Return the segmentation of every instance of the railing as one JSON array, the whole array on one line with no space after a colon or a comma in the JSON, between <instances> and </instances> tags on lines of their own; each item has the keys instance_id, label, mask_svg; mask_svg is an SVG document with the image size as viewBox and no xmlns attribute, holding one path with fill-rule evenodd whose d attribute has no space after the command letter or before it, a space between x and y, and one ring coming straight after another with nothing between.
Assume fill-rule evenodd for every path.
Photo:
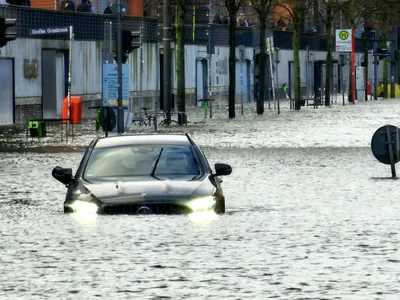
<instances>
[{"instance_id":1,"label":"railing","mask_svg":"<svg viewBox=\"0 0 400 300\"><path fill-rule=\"evenodd\" d=\"M79 40L104 40L104 21L109 20L115 24L117 20L116 15L106 15L66 11L40 9L20 6L6 5L0 5L0 16L7 18L17 18L16 30L18 38L33 38L31 35L31 29L36 28L44 28L60 26L74 26L74 39ZM140 27L143 26L143 37L145 42L157 42L157 20L152 18L148 18L127 16L123 18L123 29L135 31L139 31ZM68 39L68 36L56 35L35 35L34 38L47 39Z\"/></svg>"},{"instance_id":2,"label":"railing","mask_svg":"<svg viewBox=\"0 0 400 300\"><path fill-rule=\"evenodd\" d=\"M88 40L92 41L97 40L101 41L104 40L104 22L107 20L113 22L113 38L115 41L116 23L117 19L115 15L107 15L77 12L54 10L50 10L19 6L7 5L0 5L0 16L7 18L16 18L17 22L16 29L18 38L60 39L68 39L68 35L39 35L31 36L31 29L38 28L44 28L62 26L74 26L74 40ZM140 31L140 27L143 27L143 41L149 43L162 42L162 24L159 24L157 19L141 17L125 16L123 19L122 29L134 31ZM211 24L211 40L214 44L221 45L226 45L229 41L229 25L215 24ZM254 34L252 28L244 28L238 27L236 30L236 45L253 46L253 39ZM195 44L208 44L208 24L196 24L195 29ZM193 28L190 24L186 24L185 29L185 43L189 44L193 43ZM171 35L175 38L175 30L173 29Z\"/></svg>"}]
</instances>

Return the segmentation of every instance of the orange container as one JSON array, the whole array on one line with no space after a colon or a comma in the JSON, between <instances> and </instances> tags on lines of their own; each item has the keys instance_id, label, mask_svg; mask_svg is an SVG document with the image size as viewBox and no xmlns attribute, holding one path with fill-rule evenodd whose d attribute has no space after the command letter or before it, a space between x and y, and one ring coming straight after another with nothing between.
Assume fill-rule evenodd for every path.
<instances>
[{"instance_id":1,"label":"orange container","mask_svg":"<svg viewBox=\"0 0 400 300\"><path fill-rule=\"evenodd\" d=\"M55 10L55 1L53 0L31 0L31 7L36 8L48 9Z\"/></svg>"},{"instance_id":2,"label":"orange container","mask_svg":"<svg viewBox=\"0 0 400 300\"><path fill-rule=\"evenodd\" d=\"M126 3L128 7L128 14L126 15L133 16L138 16L143 17L144 0L126 0Z\"/></svg>"},{"instance_id":3,"label":"orange container","mask_svg":"<svg viewBox=\"0 0 400 300\"><path fill-rule=\"evenodd\" d=\"M71 96L70 99L70 123L73 124L78 124L82 123L82 97L80 96ZM62 113L62 118L67 120L68 116L68 97L67 97L63 100ZM63 121L64 124L67 121Z\"/></svg>"}]
</instances>

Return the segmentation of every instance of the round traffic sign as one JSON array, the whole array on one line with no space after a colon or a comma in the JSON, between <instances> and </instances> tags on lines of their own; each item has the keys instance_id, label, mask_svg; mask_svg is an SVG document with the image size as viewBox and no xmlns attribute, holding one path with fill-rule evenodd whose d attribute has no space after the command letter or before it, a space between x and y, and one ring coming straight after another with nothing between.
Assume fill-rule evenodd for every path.
<instances>
[{"instance_id":1,"label":"round traffic sign","mask_svg":"<svg viewBox=\"0 0 400 300\"><path fill-rule=\"evenodd\" d=\"M103 130L109 132L107 131L111 131L115 128L116 124L116 115L113 108L112 107L104 106L106 107L102 107L99 114L99 122Z\"/></svg>"},{"instance_id":2,"label":"round traffic sign","mask_svg":"<svg viewBox=\"0 0 400 300\"><path fill-rule=\"evenodd\" d=\"M342 40L347 40L349 38L349 34L348 31L344 30L343 30L339 32L339 38Z\"/></svg>"},{"instance_id":3,"label":"round traffic sign","mask_svg":"<svg viewBox=\"0 0 400 300\"><path fill-rule=\"evenodd\" d=\"M378 161L385 164L391 164L389 147L392 145L393 155L393 159L394 163L400 162L400 157L399 153L400 149L400 130L398 127L391 125L386 125L379 128L374 134L371 141L371 149L373 154Z\"/></svg>"}]
</instances>

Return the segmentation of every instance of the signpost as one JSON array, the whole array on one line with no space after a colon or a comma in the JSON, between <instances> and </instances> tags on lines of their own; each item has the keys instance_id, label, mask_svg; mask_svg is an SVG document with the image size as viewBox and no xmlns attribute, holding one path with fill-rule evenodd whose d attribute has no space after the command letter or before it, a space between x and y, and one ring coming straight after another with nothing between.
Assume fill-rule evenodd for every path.
<instances>
[{"instance_id":1,"label":"signpost","mask_svg":"<svg viewBox=\"0 0 400 300\"><path fill-rule=\"evenodd\" d=\"M355 101L355 49L354 32L354 28L350 29L336 29L336 52L351 52L351 70L352 74L351 78L352 96L352 102L354 105Z\"/></svg>"},{"instance_id":2,"label":"signpost","mask_svg":"<svg viewBox=\"0 0 400 300\"><path fill-rule=\"evenodd\" d=\"M69 27L72 27L70 26L57 26L59 27L40 28L31 29L31 36L45 35L60 34L66 34L70 32Z\"/></svg>"},{"instance_id":3,"label":"signpost","mask_svg":"<svg viewBox=\"0 0 400 300\"><path fill-rule=\"evenodd\" d=\"M118 64L103 64L103 85L102 89L103 97L103 106L118 106L118 71ZM129 64L122 64L122 77L123 81L122 88L123 92L122 93L122 106L129 107Z\"/></svg>"},{"instance_id":4,"label":"signpost","mask_svg":"<svg viewBox=\"0 0 400 300\"><path fill-rule=\"evenodd\" d=\"M276 111L275 94L274 78L273 74L272 57L274 50L273 37L271 33L271 36L266 38L266 40L267 54L269 55L270 73L271 81L271 85L273 100L274 108ZM270 110L270 100L268 103L268 107Z\"/></svg>"},{"instance_id":5,"label":"signpost","mask_svg":"<svg viewBox=\"0 0 400 300\"><path fill-rule=\"evenodd\" d=\"M336 52L351 52L352 50L352 46L351 29L336 29Z\"/></svg>"},{"instance_id":6,"label":"signpost","mask_svg":"<svg viewBox=\"0 0 400 300\"><path fill-rule=\"evenodd\" d=\"M373 154L378 161L384 164L391 164L391 169L392 177L395 178L396 176L395 164L400 161L400 130L398 127L391 125L386 125L379 128L374 134L371 141L371 149Z\"/></svg>"},{"instance_id":7,"label":"signpost","mask_svg":"<svg viewBox=\"0 0 400 300\"><path fill-rule=\"evenodd\" d=\"M121 107L123 108L123 125L128 119L128 113L130 112L129 93L129 64L122 64L122 102L119 106L119 79L118 64L103 64L102 92L103 94L103 106L109 106L115 108L115 113L118 117L118 108Z\"/></svg>"},{"instance_id":8,"label":"signpost","mask_svg":"<svg viewBox=\"0 0 400 300\"><path fill-rule=\"evenodd\" d=\"M69 32L69 59L68 82L68 101L67 128L66 132L67 142L70 128L70 114L71 92L71 81L72 59L72 43L74 35L73 32L73 26L60 26L56 27L40 28L31 29L31 36L45 35L68 34Z\"/></svg>"}]
</instances>

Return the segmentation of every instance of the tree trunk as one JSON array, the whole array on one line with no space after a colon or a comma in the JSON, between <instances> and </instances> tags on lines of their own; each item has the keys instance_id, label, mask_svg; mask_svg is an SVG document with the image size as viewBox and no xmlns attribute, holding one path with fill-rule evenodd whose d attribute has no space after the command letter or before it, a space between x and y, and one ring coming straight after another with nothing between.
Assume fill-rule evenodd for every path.
<instances>
[{"instance_id":1,"label":"tree trunk","mask_svg":"<svg viewBox=\"0 0 400 300\"><path fill-rule=\"evenodd\" d=\"M292 43L294 59L294 92L295 106L295 110L300 110L301 108L300 95L300 58L299 54L300 46L300 27L301 23L295 15L293 25L293 38Z\"/></svg>"},{"instance_id":2,"label":"tree trunk","mask_svg":"<svg viewBox=\"0 0 400 300\"><path fill-rule=\"evenodd\" d=\"M332 49L333 39L332 35L333 21L333 16L332 9L328 4L326 13L327 15L326 27L327 31L327 54L326 58L325 87L325 106L330 106L330 92L331 88L332 60Z\"/></svg>"},{"instance_id":3,"label":"tree trunk","mask_svg":"<svg viewBox=\"0 0 400 300\"><path fill-rule=\"evenodd\" d=\"M236 12L234 11L235 5L235 0L230 0L228 5L232 8L229 12L230 16L229 35L229 118L235 118L235 103L236 81L236 56L235 52L236 48Z\"/></svg>"},{"instance_id":4,"label":"tree trunk","mask_svg":"<svg viewBox=\"0 0 400 300\"><path fill-rule=\"evenodd\" d=\"M264 106L265 84L265 52L266 44L265 40L266 26L266 20L265 16L259 16L260 20L260 44L259 63L260 61L259 68L259 95L257 105L257 114L263 114L264 112Z\"/></svg>"},{"instance_id":5,"label":"tree trunk","mask_svg":"<svg viewBox=\"0 0 400 300\"><path fill-rule=\"evenodd\" d=\"M184 33L185 11L186 0L179 0L177 4L177 20L176 29L177 63L177 101L178 111L185 112L185 62L184 39ZM184 120L182 114L178 114L178 123L183 126Z\"/></svg>"},{"instance_id":6,"label":"tree trunk","mask_svg":"<svg viewBox=\"0 0 400 300\"><path fill-rule=\"evenodd\" d=\"M365 101L369 100L368 99L368 95L367 91L368 87L368 78L369 74L368 69L369 62L368 49L368 27L366 26L364 26L363 38L364 46L364 68L365 68L364 72L365 78L364 82L365 86Z\"/></svg>"},{"instance_id":7,"label":"tree trunk","mask_svg":"<svg viewBox=\"0 0 400 300\"><path fill-rule=\"evenodd\" d=\"M356 9L356 0L351 0L350 5L350 14L349 12L350 18L349 22L351 27L351 28L355 28L355 20L354 16ZM348 102L352 102L353 93L352 78L352 63L353 63L350 58L349 73L349 87L348 98ZM349 52L351 58L351 51L350 53Z\"/></svg>"}]
</instances>

